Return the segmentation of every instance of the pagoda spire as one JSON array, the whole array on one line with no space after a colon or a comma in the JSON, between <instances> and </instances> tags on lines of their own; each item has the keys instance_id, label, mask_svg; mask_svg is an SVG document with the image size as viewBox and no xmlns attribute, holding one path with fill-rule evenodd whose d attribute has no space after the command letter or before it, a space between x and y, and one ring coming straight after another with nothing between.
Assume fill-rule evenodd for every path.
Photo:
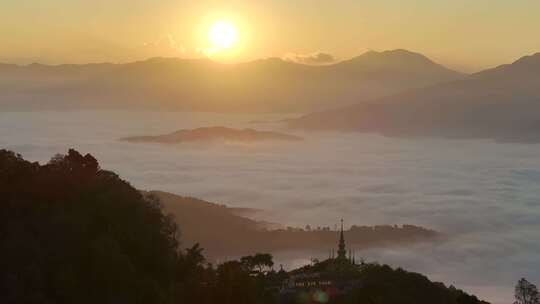
<instances>
[{"instance_id":1,"label":"pagoda spire","mask_svg":"<svg viewBox=\"0 0 540 304\"><path fill-rule=\"evenodd\" d=\"M346 256L347 254L344 237L343 226L343 219L341 219L341 226L340 237L338 247L338 259L341 260L346 260L347 258Z\"/></svg>"}]
</instances>

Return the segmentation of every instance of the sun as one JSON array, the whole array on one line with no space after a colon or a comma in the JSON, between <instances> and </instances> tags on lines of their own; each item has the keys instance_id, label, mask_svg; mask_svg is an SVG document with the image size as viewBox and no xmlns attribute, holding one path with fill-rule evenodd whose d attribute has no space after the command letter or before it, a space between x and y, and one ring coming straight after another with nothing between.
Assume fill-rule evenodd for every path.
<instances>
[{"instance_id":1,"label":"sun","mask_svg":"<svg viewBox=\"0 0 540 304\"><path fill-rule=\"evenodd\" d=\"M233 48L237 44L239 35L238 34L238 30L236 26L232 22L224 20L220 20L213 23L210 27L208 33L208 39L211 45L214 50L225 50Z\"/></svg>"}]
</instances>

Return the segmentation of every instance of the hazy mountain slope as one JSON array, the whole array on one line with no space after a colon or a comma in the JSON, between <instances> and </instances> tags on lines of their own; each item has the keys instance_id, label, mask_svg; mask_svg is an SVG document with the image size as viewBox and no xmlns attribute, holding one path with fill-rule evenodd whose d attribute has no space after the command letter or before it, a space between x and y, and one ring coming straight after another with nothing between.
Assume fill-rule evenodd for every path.
<instances>
[{"instance_id":1,"label":"hazy mountain slope","mask_svg":"<svg viewBox=\"0 0 540 304\"><path fill-rule=\"evenodd\" d=\"M369 52L350 60L327 66L311 66L293 63L273 58L232 65L219 64L206 59L187 59L157 58L125 64L100 64L48 66L36 64L25 66L0 65L0 106L3 110L82 109L125 108L231 112L278 111L284 112L320 110L392 94L405 90L463 78L462 74L452 71L434 63L422 55L402 50L380 52Z\"/></svg>"},{"instance_id":2,"label":"hazy mountain slope","mask_svg":"<svg viewBox=\"0 0 540 304\"><path fill-rule=\"evenodd\" d=\"M182 233L182 241L184 246L189 246L198 241L205 250L206 254L212 257L238 256L255 252L273 252L289 250L325 250L336 246L338 238L338 233L329 228L308 230L295 228L281 229L275 229L280 224L269 224L252 220L239 215L240 210L188 197L184 197L160 191L152 191L151 193L158 197L167 213L171 213L176 220ZM443 236L435 231L416 226L406 225L404 226L354 226L346 231L347 243L357 249L380 246L397 245L405 245L417 242L442 240Z\"/></svg>"},{"instance_id":3,"label":"hazy mountain slope","mask_svg":"<svg viewBox=\"0 0 540 304\"><path fill-rule=\"evenodd\" d=\"M489 138L508 141L540 141L540 53L535 55L522 58L514 63L472 75L467 79L414 90L392 96L379 99L373 102L360 104L339 109L311 114L290 122L291 127L307 129L317 129L344 130L381 133L391 135L417 135L480 138Z\"/></svg>"}]
</instances>

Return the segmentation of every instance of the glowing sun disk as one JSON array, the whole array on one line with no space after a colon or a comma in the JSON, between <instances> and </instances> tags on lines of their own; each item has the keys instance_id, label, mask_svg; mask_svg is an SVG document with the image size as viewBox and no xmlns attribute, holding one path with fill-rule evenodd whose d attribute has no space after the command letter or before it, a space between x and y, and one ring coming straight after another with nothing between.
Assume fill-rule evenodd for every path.
<instances>
[{"instance_id":1,"label":"glowing sun disk","mask_svg":"<svg viewBox=\"0 0 540 304\"><path fill-rule=\"evenodd\" d=\"M233 23L226 21L217 21L211 26L208 32L208 39L214 49L229 49L235 46L235 45L238 40L238 31L236 27Z\"/></svg>"}]
</instances>

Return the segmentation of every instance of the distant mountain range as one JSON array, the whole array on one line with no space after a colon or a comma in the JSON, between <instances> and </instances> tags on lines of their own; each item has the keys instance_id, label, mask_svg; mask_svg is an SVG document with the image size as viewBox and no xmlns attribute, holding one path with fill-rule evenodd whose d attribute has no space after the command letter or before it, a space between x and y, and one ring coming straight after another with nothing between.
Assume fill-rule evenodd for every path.
<instances>
[{"instance_id":1,"label":"distant mountain range","mask_svg":"<svg viewBox=\"0 0 540 304\"><path fill-rule=\"evenodd\" d=\"M0 64L0 109L4 111L11 110L74 110L97 109L138 109L231 112L309 112L347 105L385 96L412 89L465 78L466 75L448 69L419 54L403 50L380 52L371 51L355 58L330 65L314 66L299 64L273 58L238 64L221 64L205 59L155 58L144 61L122 64L49 65L34 64L23 66Z\"/></svg>"},{"instance_id":2,"label":"distant mountain range","mask_svg":"<svg viewBox=\"0 0 540 304\"><path fill-rule=\"evenodd\" d=\"M224 127L201 127L203 128L189 129L182 129L168 134L152 136L138 136L122 138L121 140L133 143L154 143L171 144L195 142L239 142L246 143L264 141L302 141L301 137L282 133L266 131L259 131L252 129L236 129Z\"/></svg>"},{"instance_id":3,"label":"distant mountain range","mask_svg":"<svg viewBox=\"0 0 540 304\"><path fill-rule=\"evenodd\" d=\"M310 114L295 120L288 121L291 127L309 130L335 130L369 132L399 136L434 136L458 138L485 138L503 141L528 142L540 142L540 53L524 57L513 63L474 74L464 79L412 90L354 105Z\"/></svg>"}]
</instances>

